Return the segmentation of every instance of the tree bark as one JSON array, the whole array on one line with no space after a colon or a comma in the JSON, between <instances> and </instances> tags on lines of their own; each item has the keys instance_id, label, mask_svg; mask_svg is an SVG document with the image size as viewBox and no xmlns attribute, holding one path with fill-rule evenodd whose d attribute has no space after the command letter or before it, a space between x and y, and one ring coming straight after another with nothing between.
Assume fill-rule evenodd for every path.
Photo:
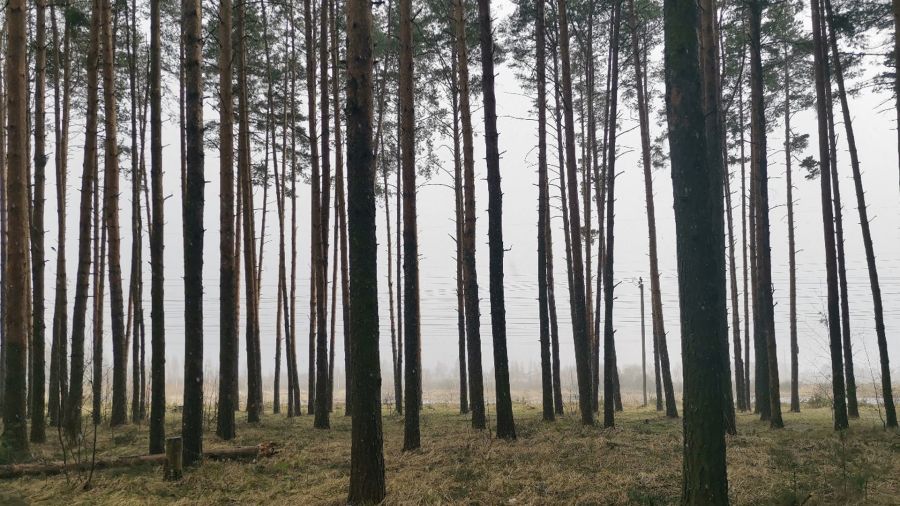
<instances>
[{"instance_id":1,"label":"tree bark","mask_svg":"<svg viewBox=\"0 0 900 506\"><path fill-rule=\"evenodd\" d=\"M202 273L203 262L204 158L203 126L202 35L201 0L182 0L182 34L185 51L184 71L185 81L185 121L184 126L186 145L185 213L184 228L186 240L184 246L185 282L185 346L184 405L182 417L182 434L184 439L183 456L184 465L189 466L199 461L202 455L203 409L203 296Z\"/></svg>"},{"instance_id":2,"label":"tree bark","mask_svg":"<svg viewBox=\"0 0 900 506\"><path fill-rule=\"evenodd\" d=\"M347 70L346 93L348 194L348 229L350 270L351 338L352 390L353 388L351 463L348 502L352 504L379 503L384 500L386 493L385 485L380 395L381 385L378 338L379 334L378 317L377 262L376 214L374 188L374 168L372 131L373 59L372 19L371 4L365 0L348 0L346 5L347 21Z\"/></svg>"},{"instance_id":3,"label":"tree bark","mask_svg":"<svg viewBox=\"0 0 900 506\"><path fill-rule=\"evenodd\" d=\"M465 302L465 289L463 251L464 217L464 198L463 194L462 155L458 76L457 68L456 47L452 47L450 86L453 117L454 188L455 206L456 279L457 307L458 354L460 381L460 414L469 414L468 387L468 369L466 363L466 325Z\"/></svg>"},{"instance_id":4,"label":"tree bark","mask_svg":"<svg viewBox=\"0 0 900 506\"><path fill-rule=\"evenodd\" d=\"M814 64L816 88L816 99L819 139L819 160L823 221L828 299L829 343L832 369L833 421L835 430L843 430L849 426L846 403L841 342L839 299L831 193L830 170L830 150L828 142L828 131L825 60L826 50L822 35L822 14L819 0L811 0L811 7L814 48Z\"/></svg>"},{"instance_id":5,"label":"tree bark","mask_svg":"<svg viewBox=\"0 0 900 506\"><path fill-rule=\"evenodd\" d=\"M318 297L324 297L319 292L317 269L320 261L321 245L321 213L320 208L321 198L320 194L321 190L318 140L316 114L315 52L314 50L312 0L304 0L304 25L306 64L307 112L308 127L307 132L310 155L311 172L310 181L312 188L310 203L311 237L310 252L310 313L308 379L308 413L313 414L315 410L316 384L316 335L318 315Z\"/></svg>"},{"instance_id":6,"label":"tree bark","mask_svg":"<svg viewBox=\"0 0 900 506\"><path fill-rule=\"evenodd\" d=\"M861 229L866 257L868 274L872 293L875 324L880 359L882 391L887 427L898 427L897 418L893 398L881 292L869 222L854 131L845 88L842 62L837 44L837 38L833 24L833 14L830 0L825 0L824 5L827 18L827 23L830 28L828 40L830 46L838 92L849 150ZM895 1L895 14L897 7Z\"/></svg>"},{"instance_id":7,"label":"tree bark","mask_svg":"<svg viewBox=\"0 0 900 506\"><path fill-rule=\"evenodd\" d=\"M481 348L479 294L476 268L475 241L475 227L474 150L473 131L471 118L468 58L465 19L465 0L454 0L453 9L458 65L458 73L463 147L463 163L464 175L465 219L463 235L463 254L466 306L466 327L469 376L470 405L472 412L472 427L478 429L484 429L486 425Z\"/></svg>"},{"instance_id":8,"label":"tree bark","mask_svg":"<svg viewBox=\"0 0 900 506\"><path fill-rule=\"evenodd\" d=\"M722 343L727 341L727 313L726 306L722 179L721 167L710 163L707 145L700 51L700 4L692 0L667 0L664 7L666 100L673 182L679 276L684 384L684 444L681 504L729 504L724 427L724 395L722 391Z\"/></svg>"},{"instance_id":9,"label":"tree bark","mask_svg":"<svg viewBox=\"0 0 900 506\"><path fill-rule=\"evenodd\" d=\"M8 149L6 162L7 166L7 248L5 288L12 294L26 295L6 297L5 334L5 396L3 406L4 429L0 439L4 448L8 449L14 458L25 456L29 447L26 416L26 358L28 343L28 305L27 296L28 272L27 265L29 232L28 219L27 137L29 132L26 127L27 111L27 38L26 31L27 7L24 0L11 0L7 6L6 17L7 31L6 70L7 92L6 101L9 114L7 128Z\"/></svg>"},{"instance_id":10,"label":"tree bark","mask_svg":"<svg viewBox=\"0 0 900 506\"><path fill-rule=\"evenodd\" d=\"M785 142L784 140L786 176L786 193L788 228L788 258L789 280L789 317L791 360L791 391L790 412L800 412L799 385L799 364L798 359L799 349L797 337L797 304L796 281L796 256L793 195L792 172L792 152L791 143L792 139L791 124L791 94L790 71L787 48L784 49L784 85L785 91L784 114Z\"/></svg>"}]
</instances>

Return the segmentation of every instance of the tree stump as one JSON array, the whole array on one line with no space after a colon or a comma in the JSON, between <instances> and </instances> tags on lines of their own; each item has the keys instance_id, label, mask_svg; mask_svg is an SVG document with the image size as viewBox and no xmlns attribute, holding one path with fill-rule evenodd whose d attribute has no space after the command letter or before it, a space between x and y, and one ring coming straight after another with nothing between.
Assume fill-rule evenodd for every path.
<instances>
[{"instance_id":1,"label":"tree stump","mask_svg":"<svg viewBox=\"0 0 900 506\"><path fill-rule=\"evenodd\" d=\"M183 444L181 436L171 437L166 439L166 459L164 467L164 480L169 481L176 481L182 479L182 456Z\"/></svg>"}]
</instances>

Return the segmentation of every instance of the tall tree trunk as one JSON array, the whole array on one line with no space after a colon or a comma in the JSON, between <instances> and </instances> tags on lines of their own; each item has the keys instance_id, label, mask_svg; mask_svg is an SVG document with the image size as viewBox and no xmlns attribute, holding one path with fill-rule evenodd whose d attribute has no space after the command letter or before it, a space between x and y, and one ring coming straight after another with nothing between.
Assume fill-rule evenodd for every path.
<instances>
[{"instance_id":1,"label":"tall tree trunk","mask_svg":"<svg viewBox=\"0 0 900 506\"><path fill-rule=\"evenodd\" d=\"M54 115L56 144L55 161L57 189L57 250L55 296L52 335L49 387L49 400L48 413L51 425L58 426L62 423L67 393L67 359L68 305L65 243L66 245L66 217L68 156L69 107L70 103L69 84L70 74L69 29L67 20L63 26L62 61L59 50L54 52ZM51 19L53 34L53 46L59 48L60 44L56 15L56 8L51 8Z\"/></svg>"},{"instance_id":2,"label":"tall tree trunk","mask_svg":"<svg viewBox=\"0 0 900 506\"><path fill-rule=\"evenodd\" d=\"M553 48L554 85L554 116L556 140L557 163L559 179L560 200L562 212L567 280L567 286L570 302L572 299L572 284L571 237L569 230L569 225L565 178L565 171L562 126L562 97L559 72L558 43L554 43L551 47ZM555 410L557 415L562 415L564 410L560 378L561 370L559 356L559 337L557 324L557 332L555 343L552 347L554 370ZM548 271L549 275L553 275L552 262L552 243L548 242ZM551 291L548 295L551 311L555 311L555 293ZM548 241L550 237L549 234L552 229L548 222ZM548 286L553 287L552 281L548 278ZM569 305L571 314L572 306L571 301ZM551 312L551 322L553 321Z\"/></svg>"},{"instance_id":3,"label":"tall tree trunk","mask_svg":"<svg viewBox=\"0 0 900 506\"><path fill-rule=\"evenodd\" d=\"M242 222L244 233L244 282L247 313L246 318L246 348L247 370L247 406L248 422L258 422L263 411L262 400L258 289L256 273L256 263L254 209L254 201L251 172L252 168L249 123L249 111L247 81L247 53L245 37L246 5L240 5L237 12L237 22L238 120L238 167L240 190L243 199Z\"/></svg>"},{"instance_id":4,"label":"tall tree trunk","mask_svg":"<svg viewBox=\"0 0 900 506\"><path fill-rule=\"evenodd\" d=\"M872 293L875 324L880 359L882 391L887 427L897 427L898 423L893 399L891 378L881 292L869 222L855 136L844 82L843 67L837 44L837 38L833 24L831 0L825 0L824 4L828 27L828 41L831 51L834 70L850 156L858 210L870 284Z\"/></svg>"},{"instance_id":5,"label":"tall tree trunk","mask_svg":"<svg viewBox=\"0 0 900 506\"><path fill-rule=\"evenodd\" d=\"M347 0L347 27L354 27L348 31L346 96L348 193L348 229L350 265L351 351L353 401L351 463L348 503L381 503L386 494L385 485L380 395L381 385L378 338L377 256L376 219L372 125L372 102L373 52L371 4L365 0Z\"/></svg>"},{"instance_id":6,"label":"tall tree trunk","mask_svg":"<svg viewBox=\"0 0 900 506\"><path fill-rule=\"evenodd\" d=\"M6 284L7 247L7 158L6 153L7 137L5 128L0 128L0 408L2 408L4 397L6 372L6 338L7 334L6 323L7 293ZM5 63L2 67L2 76L0 76L0 93L3 97L0 101L0 126L7 126L5 84L6 86L6 70ZM0 34L0 48L2 48L2 40L7 39L7 28L6 21L9 17L5 17Z\"/></svg>"},{"instance_id":7,"label":"tall tree trunk","mask_svg":"<svg viewBox=\"0 0 900 506\"><path fill-rule=\"evenodd\" d=\"M707 151L708 163L714 172L722 175L723 189L727 173L724 154L725 134L724 136L721 92L721 82L719 74L719 41L715 2L707 0L703 0L701 7L700 36L701 66L703 74L703 82L702 86L706 124ZM721 391L724 396L723 404L725 429L728 434L736 434L736 426L728 350L728 332L722 335L721 352L721 377L723 382Z\"/></svg>"},{"instance_id":8,"label":"tall tree trunk","mask_svg":"<svg viewBox=\"0 0 900 506\"><path fill-rule=\"evenodd\" d=\"M78 263L76 279L72 326L71 376L65 414L65 423L67 435L73 439L81 433L81 425L84 373L84 353L89 279L92 261L91 252L92 215L97 173L96 157L92 155L97 151L99 44L99 0L94 0L92 10L90 40L86 63L86 86L87 94L86 105L84 153L80 205L78 252Z\"/></svg>"},{"instance_id":9,"label":"tall tree trunk","mask_svg":"<svg viewBox=\"0 0 900 506\"><path fill-rule=\"evenodd\" d=\"M320 107L321 117L321 135L319 139L321 143L321 202L319 208L321 215L319 227L318 251L316 264L318 285L316 290L317 298L316 395L316 401L314 426L318 428L329 428L329 415L327 407L328 355L327 299L328 245L330 202L330 181L331 177L330 158L330 143L328 71L329 60L328 47L328 17L327 0L322 0L319 14L320 18L319 64L320 68L319 80L321 101Z\"/></svg>"},{"instance_id":10,"label":"tall tree trunk","mask_svg":"<svg viewBox=\"0 0 900 506\"><path fill-rule=\"evenodd\" d=\"M750 4L749 14L750 34L751 90L751 130L753 139L751 145L755 153L753 156L756 167L757 186L758 192L756 233L758 242L757 249L760 323L763 333L767 358L769 382L769 397L771 409L770 427L775 428L783 427L781 412L779 376L774 325L774 304L772 298L771 261L769 229L768 169L767 165L765 111L761 54L761 20L763 6L761 0L756 0Z\"/></svg>"},{"instance_id":11,"label":"tall tree trunk","mask_svg":"<svg viewBox=\"0 0 900 506\"><path fill-rule=\"evenodd\" d=\"M46 441L45 418L45 329L44 272L45 266L44 233L45 170L47 159L45 150L46 106L46 15L47 7L46 0L36 0L35 46L34 137L34 178L30 225L32 282L32 348L31 357L32 381L30 395L31 428L30 437L31 442L39 443Z\"/></svg>"},{"instance_id":12,"label":"tall tree trunk","mask_svg":"<svg viewBox=\"0 0 900 506\"><path fill-rule=\"evenodd\" d=\"M105 142L104 159L104 193L103 214L108 237L107 253L108 257L111 325L112 329L113 359L112 405L110 417L110 425L115 426L127 423L127 345L125 333L123 288L122 287L119 217L118 207L119 193L119 174L117 132L117 103L115 81L115 41L110 0L101 0L101 23L102 31Z\"/></svg>"},{"instance_id":13,"label":"tall tree trunk","mask_svg":"<svg viewBox=\"0 0 900 506\"><path fill-rule=\"evenodd\" d=\"M505 297L503 282L504 277L503 260L504 251L502 225L502 194L500 173L495 91L494 86L494 46L490 8L490 0L478 0L480 42L482 67L482 91L484 110L486 162L487 166L488 200L489 277L495 380L495 386L497 418L497 437L504 439L515 439L516 435L510 390L507 349Z\"/></svg>"},{"instance_id":14,"label":"tall tree trunk","mask_svg":"<svg viewBox=\"0 0 900 506\"><path fill-rule=\"evenodd\" d=\"M184 404L182 417L183 463L188 466L198 462L202 455L203 403L203 296L202 273L203 262L204 158L203 127L202 34L201 0L182 0L182 34L185 51L184 71L185 81L185 120L184 124L186 156L184 243L185 327L185 347Z\"/></svg>"},{"instance_id":15,"label":"tall tree trunk","mask_svg":"<svg viewBox=\"0 0 900 506\"><path fill-rule=\"evenodd\" d=\"M584 320L585 310L584 268L582 258L581 221L578 200L576 154L572 97L572 89L571 66L569 54L569 31L567 9L567 0L558 0L559 38L561 65L563 108L565 129L566 172L569 180L568 197L572 259L572 291L574 296L571 302L573 309L573 331L579 395L579 402L582 424L593 425L593 415L590 394L589 334Z\"/></svg>"},{"instance_id":16,"label":"tall tree trunk","mask_svg":"<svg viewBox=\"0 0 900 506\"><path fill-rule=\"evenodd\" d=\"M163 189L161 125L162 121L161 98L161 71L160 0L150 0L150 16L151 20L150 39L150 111L151 149L152 223L150 230L151 298L151 401L149 450L151 454L162 453L164 449L165 431L165 331L164 308L164 202Z\"/></svg>"},{"instance_id":17,"label":"tall tree trunk","mask_svg":"<svg viewBox=\"0 0 900 506\"><path fill-rule=\"evenodd\" d=\"M468 375L466 361L466 326L465 303L465 289L463 255L464 205L462 174L462 157L458 78L456 52L455 45L452 49L450 85L453 117L454 187L455 211L456 275L457 315L459 377L460 381L460 413L465 415L469 412L468 389Z\"/></svg>"},{"instance_id":18,"label":"tall tree trunk","mask_svg":"<svg viewBox=\"0 0 900 506\"><path fill-rule=\"evenodd\" d=\"M235 271L238 267L235 262L235 217L233 120L234 116L232 69L232 21L233 9L231 0L220 0L218 17L219 23L217 31L219 47L219 155L220 198L219 202L220 228L220 265L219 296L220 318L219 386L216 434L225 441L235 438L235 416L238 400L232 387L235 380L232 376L236 365L233 361L238 347L238 332L234 316L236 302Z\"/></svg>"},{"instance_id":19,"label":"tall tree trunk","mask_svg":"<svg viewBox=\"0 0 900 506\"><path fill-rule=\"evenodd\" d=\"M4 447L16 458L26 455L29 447L26 417L26 386L28 319L27 287L28 281L27 257L28 253L28 218L27 137L29 132L26 127L27 109L26 95L27 81L27 50L26 31L27 7L24 0L13 0L8 3L6 14L7 34L6 67L7 95L6 100L9 113L7 128L8 152L6 161L8 170L6 183L8 223L7 238L6 279L4 285L9 293L27 295L7 297L5 320L5 396L3 406L4 430L0 438Z\"/></svg>"},{"instance_id":20,"label":"tall tree trunk","mask_svg":"<svg viewBox=\"0 0 900 506\"><path fill-rule=\"evenodd\" d=\"M789 280L789 317L791 360L791 391L790 412L800 412L799 385L799 366L798 359L799 349L797 337L797 304L796 281L796 256L793 195L792 172L792 154L791 109L791 95L790 66L787 47L784 52L784 119L785 139L784 143L786 175L786 194L788 229L788 258Z\"/></svg>"},{"instance_id":21,"label":"tall tree trunk","mask_svg":"<svg viewBox=\"0 0 900 506\"><path fill-rule=\"evenodd\" d=\"M853 418L859 418L856 383L853 362L852 341L850 327L849 295L847 286L846 259L844 244L843 209L840 191L838 172L836 138L836 129L833 108L834 98L831 85L832 80L831 71L831 64L828 60L828 48L826 45L823 49L826 63L825 67L826 79L825 83L826 99L826 109L828 120L828 139L831 156L830 160L831 168L830 173L833 199L836 242L838 276L841 316L841 328L848 417ZM823 44L827 44L827 36L826 32L827 22L822 22L822 36ZM819 5L825 10L825 1Z\"/></svg>"},{"instance_id":22,"label":"tall tree trunk","mask_svg":"<svg viewBox=\"0 0 900 506\"><path fill-rule=\"evenodd\" d=\"M700 49L700 4L692 0L668 0L664 6L666 99L673 181L681 310L682 352L684 371L684 426L682 504L729 504L726 460L723 380L721 344L727 341L727 323L723 217L722 173L720 165L711 164L707 146Z\"/></svg>"},{"instance_id":23,"label":"tall tree trunk","mask_svg":"<svg viewBox=\"0 0 900 506\"><path fill-rule=\"evenodd\" d=\"M545 6L544 0L537 0L535 20L537 91L538 134L538 176L539 180L538 213L538 241L537 254L539 321L543 414L544 421L551 421L555 420L554 405L553 377L551 353L547 274L548 274L547 250L548 242L546 237L549 223L549 190L547 168L546 121L546 105Z\"/></svg>"},{"instance_id":24,"label":"tall tree trunk","mask_svg":"<svg viewBox=\"0 0 900 506\"><path fill-rule=\"evenodd\" d=\"M463 255L466 305L465 309L466 315L470 402L473 428L482 429L486 427L481 348L479 295L476 266L475 244L475 231L474 146L471 116L468 59L465 19L465 0L454 0L453 6L458 74L463 146L463 165L464 175L465 219L463 235Z\"/></svg>"},{"instance_id":25,"label":"tall tree trunk","mask_svg":"<svg viewBox=\"0 0 900 506\"><path fill-rule=\"evenodd\" d=\"M310 307L308 389L308 413L313 414L315 410L315 398L317 393L316 376L316 335L318 320L318 298L325 297L319 291L318 272L321 250L321 191L318 138L316 122L315 43L313 34L314 24L312 8L312 0L304 0L304 31L305 37L308 139L310 154L311 172L310 181L312 188L310 203L311 234L310 279Z\"/></svg>"},{"instance_id":26,"label":"tall tree trunk","mask_svg":"<svg viewBox=\"0 0 900 506\"><path fill-rule=\"evenodd\" d=\"M290 122L292 126L291 131L291 261L290 288L290 327L291 343L289 353L289 359L292 364L292 371L294 391L293 399L294 403L293 413L299 416L302 412L300 397L299 370L296 355L297 334L296 329L296 311L297 223L297 194L296 183L297 179L296 142L296 122L298 113L296 103L297 62L296 35L295 28L296 22L292 3L289 7L290 30L290 56L291 60L290 75Z\"/></svg>"},{"instance_id":27,"label":"tall tree trunk","mask_svg":"<svg viewBox=\"0 0 900 506\"><path fill-rule=\"evenodd\" d=\"M106 255L107 239L107 226L106 221L102 216L101 202L105 195L105 190L101 196L101 189L98 177L94 181L94 228L94 261L95 269L93 275L94 294L93 311L92 375L92 423L96 428L101 422L103 395L103 357L104 303ZM99 168L99 156L96 151L93 155Z\"/></svg>"},{"instance_id":28,"label":"tall tree trunk","mask_svg":"<svg viewBox=\"0 0 900 506\"><path fill-rule=\"evenodd\" d=\"M400 121L401 169L403 177L402 196L403 200L404 290L406 295L403 315L406 365L404 372L405 387L404 452L420 448L421 372L421 353L419 282L416 190L414 84L412 25L412 9L410 0L399 0L399 61L398 94L400 106Z\"/></svg>"},{"instance_id":29,"label":"tall tree trunk","mask_svg":"<svg viewBox=\"0 0 900 506\"><path fill-rule=\"evenodd\" d=\"M830 150L828 142L828 130L825 59L827 54L825 44L822 38L822 20L823 14L819 0L811 0L811 7L814 48L814 63L819 141L819 160L823 221L828 299L829 342L832 370L833 418L835 430L843 430L849 426L848 421L843 370L842 345L841 340L839 300L830 178Z\"/></svg>"},{"instance_id":30,"label":"tall tree trunk","mask_svg":"<svg viewBox=\"0 0 900 506\"><path fill-rule=\"evenodd\" d=\"M330 4L331 14L331 38L332 96L334 115L335 159L336 170L335 176L336 220L339 230L339 236L334 247L340 249L340 258L342 314L345 378L345 416L350 416L352 403L350 351L350 329L349 325L350 315L349 290L349 261L347 247L347 208L344 175L343 133L341 126L341 116L343 112L340 99L342 87L338 85L341 80L341 69L339 55L337 5L339 0L332 0ZM335 349L332 347L332 356Z\"/></svg>"}]
</instances>

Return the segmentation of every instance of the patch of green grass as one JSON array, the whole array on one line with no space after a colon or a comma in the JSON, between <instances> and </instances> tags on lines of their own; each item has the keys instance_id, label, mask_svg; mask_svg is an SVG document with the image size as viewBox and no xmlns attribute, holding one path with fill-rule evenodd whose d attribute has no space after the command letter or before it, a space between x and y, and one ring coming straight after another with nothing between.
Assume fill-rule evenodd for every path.
<instances>
[{"instance_id":1,"label":"patch of green grass","mask_svg":"<svg viewBox=\"0 0 900 506\"><path fill-rule=\"evenodd\" d=\"M616 416L616 428L582 427L575 406L568 406L567 415L551 423L540 421L540 410L523 404L515 405L518 441L494 440L491 430L474 431L468 419L450 405L429 406L422 412L422 449L402 453L403 418L386 411L383 422L389 504L476 503L677 505L681 488L682 420L666 418L653 409L628 407ZM247 424L240 413L236 441L222 442L210 431L204 440L205 449L272 441L280 448L278 454L252 462L209 462L185 471L184 479L176 483L164 482L160 466L96 471L89 491L79 487L85 476L30 477L0 482L1 504L336 504L344 502L349 475L350 423L339 406L331 420L332 430L314 430L310 415L290 419L267 413L260 424ZM897 432L878 429L877 413L868 407L843 435L833 432L829 408L805 408L801 414L785 413L785 430L773 430L751 414L738 414L738 435L727 439L731 504L895 504L900 494L900 437ZM98 432L98 458L146 453L146 426L126 426L114 430L101 426ZM60 446L54 434L48 443L32 448L36 461L59 459ZM179 414L168 413L167 434L179 433Z\"/></svg>"}]
</instances>

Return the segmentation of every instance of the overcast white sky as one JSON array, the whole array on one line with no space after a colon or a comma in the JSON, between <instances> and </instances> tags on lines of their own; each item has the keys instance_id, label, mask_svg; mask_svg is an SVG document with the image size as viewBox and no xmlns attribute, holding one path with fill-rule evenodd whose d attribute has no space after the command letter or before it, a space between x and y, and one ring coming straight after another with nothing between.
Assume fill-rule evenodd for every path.
<instances>
[{"instance_id":1,"label":"overcast white sky","mask_svg":"<svg viewBox=\"0 0 900 506\"><path fill-rule=\"evenodd\" d=\"M504 199L505 285L510 361L526 367L539 361L536 270L537 179L536 122L525 119L532 108L509 67L499 66L496 80ZM896 136L891 97L868 92L851 102L884 300L888 340L896 375L900 341L892 337L900 330L900 251L898 247L898 173ZM422 328L422 357L425 368L456 369L457 348L456 308L453 230L453 195L447 174L436 175L432 185L422 186L418 199ZM641 363L638 277L648 278L647 231L642 171L638 160L639 140L634 112L625 106L620 119L616 214L615 278L617 282L615 310L616 341L620 367ZM820 380L829 374L826 328L822 322L826 299L819 181L806 181L795 167L794 184L798 273L798 321L801 375ZM869 287L846 146L839 146L840 181L844 207L851 317L858 383L870 383L869 362L877 375L878 360ZM174 123L163 127L166 204L166 353L170 372L183 361L183 267L179 189L178 130ZM789 370L787 274L787 233L783 152L780 126L769 136L771 229L779 362L784 380ZM204 269L204 353L208 372L216 374L218 355L218 153L206 150L205 264ZM680 371L680 345L671 178L667 168L654 173L663 303L673 369ZM481 285L483 357L486 374L491 368L490 314L488 296L486 190L479 97L475 102L476 195L478 216L478 266ZM269 202L261 304L263 371L274 370L277 221L273 199ZM299 196L298 363L307 364L309 189L303 184ZM68 184L67 249L69 277L69 311L74 290L82 142L79 121L73 133ZM560 318L562 366L574 364L560 218L554 210L554 229L558 314ZM48 166L47 211L47 322L52 314L56 236L54 171ZM380 201L378 227L380 267L382 362L390 361L384 217ZM124 180L121 201L124 273L130 261L130 181ZM796 132L810 133L814 154L816 133L814 112L806 111L793 118ZM149 267L145 263L145 306L149 349ZM439 148L447 169L452 168L451 149ZM740 237L740 212L736 210L736 234ZM655 99L658 107L662 105L659 82ZM262 206L262 190L257 190L256 207ZM343 345L338 338L337 357L343 356ZM205 120L214 118L208 101ZM495 9L495 17L507 10L502 4ZM660 127L654 124L650 135L659 135ZM732 190L738 192L741 185L735 180Z\"/></svg>"}]
</instances>

